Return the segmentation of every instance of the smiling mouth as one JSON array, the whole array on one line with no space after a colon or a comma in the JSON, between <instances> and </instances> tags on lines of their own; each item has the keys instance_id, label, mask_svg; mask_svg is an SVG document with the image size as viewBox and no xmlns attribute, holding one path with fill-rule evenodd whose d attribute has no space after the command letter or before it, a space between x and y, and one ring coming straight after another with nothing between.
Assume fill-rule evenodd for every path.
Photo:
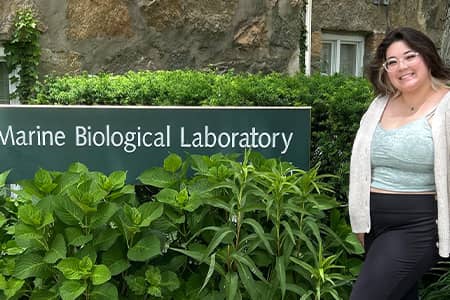
<instances>
[{"instance_id":1,"label":"smiling mouth","mask_svg":"<svg viewBox=\"0 0 450 300\"><path fill-rule=\"evenodd\" d=\"M414 75L414 73L409 73L405 74L399 77L399 80L407 79L413 77Z\"/></svg>"}]
</instances>

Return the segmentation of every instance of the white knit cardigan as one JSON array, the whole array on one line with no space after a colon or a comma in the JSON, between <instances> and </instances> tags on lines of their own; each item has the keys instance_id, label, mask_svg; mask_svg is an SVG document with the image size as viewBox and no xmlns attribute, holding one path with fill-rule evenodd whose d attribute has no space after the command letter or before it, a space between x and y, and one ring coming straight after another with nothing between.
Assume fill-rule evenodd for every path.
<instances>
[{"instance_id":1,"label":"white knit cardigan","mask_svg":"<svg viewBox=\"0 0 450 300\"><path fill-rule=\"evenodd\" d=\"M360 127L356 135L353 146L350 165L349 206L350 221L353 233L368 233L371 227L370 220L370 199L371 167L370 148L373 134L388 101L387 96L378 96L371 104L361 120ZM449 257L450 247L449 201L449 194L448 190L450 186L448 183L450 178L449 156L450 152L446 142L450 139L450 90L444 96L437 108L433 117L432 126L432 134L434 145L434 170L437 199L438 217L437 221L438 227L438 239L439 255L442 257Z\"/></svg>"}]
</instances>

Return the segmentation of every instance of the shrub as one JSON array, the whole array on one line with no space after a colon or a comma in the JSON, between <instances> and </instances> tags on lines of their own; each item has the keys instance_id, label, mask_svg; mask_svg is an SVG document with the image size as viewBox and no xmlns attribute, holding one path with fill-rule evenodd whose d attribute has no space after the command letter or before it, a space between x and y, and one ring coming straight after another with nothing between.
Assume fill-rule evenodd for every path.
<instances>
[{"instance_id":1,"label":"shrub","mask_svg":"<svg viewBox=\"0 0 450 300\"><path fill-rule=\"evenodd\" d=\"M0 240L2 248L0 255L0 298L5 299L120 299L240 299L339 299L348 297L350 282L360 261L351 259L352 254L361 253L361 247L337 209L339 203L325 193L330 188L323 181L326 176L317 174L317 169L302 171L287 163L248 152L240 159L235 155L189 156L184 161L173 153L166 158L162 167L153 167L143 172L139 179L155 191L149 202L136 196L133 187L125 184L126 171L116 171L109 175L91 171L81 163L74 163L64 172L39 170L33 178L18 182L24 189L14 191L18 197L9 197L5 192L0 200ZM8 171L1 175L3 184ZM332 216L329 220L326 211Z\"/></svg>"}]
</instances>

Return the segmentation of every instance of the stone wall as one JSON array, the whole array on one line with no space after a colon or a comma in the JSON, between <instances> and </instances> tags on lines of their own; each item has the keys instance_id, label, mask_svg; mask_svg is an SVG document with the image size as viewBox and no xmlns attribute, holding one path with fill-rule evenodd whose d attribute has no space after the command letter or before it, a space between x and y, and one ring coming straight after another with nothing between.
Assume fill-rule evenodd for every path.
<instances>
[{"instance_id":1,"label":"stone wall","mask_svg":"<svg viewBox=\"0 0 450 300\"><path fill-rule=\"evenodd\" d=\"M41 74L79 73L84 71L89 73L108 72L121 73L132 70L183 69L212 69L220 71L230 70L267 73L272 71L294 73L298 71L303 61L299 61L299 52L304 23L306 0L90 0L0 0L0 41L8 38L15 12L21 7L32 7L36 12L41 30L42 62L40 66ZM320 64L321 33L358 33L366 37L364 62L367 62L387 29L402 25L415 27L428 33L438 45L448 45L441 40L445 27L446 14L450 4L450 0L390 0L388 6L373 4L373 0L310 0L312 4L312 64L313 72Z\"/></svg>"},{"instance_id":2,"label":"stone wall","mask_svg":"<svg viewBox=\"0 0 450 300\"><path fill-rule=\"evenodd\" d=\"M299 37L303 29L304 3L300 0L96 0L0 0L0 39L7 39L10 33L13 17L18 8L25 6L34 7L42 30L41 42L42 50L41 74L79 73L85 71L89 73L108 72L121 73L131 70L184 69L213 69L221 71L230 70L256 72L294 72L298 70L299 62Z\"/></svg>"}]
</instances>

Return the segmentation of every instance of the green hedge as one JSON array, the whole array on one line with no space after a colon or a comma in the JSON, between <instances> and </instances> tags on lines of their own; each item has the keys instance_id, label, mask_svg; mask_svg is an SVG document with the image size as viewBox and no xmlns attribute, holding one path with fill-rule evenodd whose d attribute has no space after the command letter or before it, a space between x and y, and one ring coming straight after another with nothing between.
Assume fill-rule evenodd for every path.
<instances>
[{"instance_id":1,"label":"green hedge","mask_svg":"<svg viewBox=\"0 0 450 300\"><path fill-rule=\"evenodd\" d=\"M40 87L36 98L29 102L34 104L135 105L208 105L220 106L225 105L246 106L299 106L304 105L312 107L312 147L311 166L321 163L320 172L338 175L332 181L338 200L344 200L347 188L348 166L351 144L359 124L359 119L373 97L369 82L362 78L339 76L325 76L315 75L310 77L302 75L291 76L275 73L265 75L259 74L234 74L230 73L219 75L211 72L189 71L130 72L122 75L107 74L53 77L48 77Z\"/></svg>"}]
</instances>

